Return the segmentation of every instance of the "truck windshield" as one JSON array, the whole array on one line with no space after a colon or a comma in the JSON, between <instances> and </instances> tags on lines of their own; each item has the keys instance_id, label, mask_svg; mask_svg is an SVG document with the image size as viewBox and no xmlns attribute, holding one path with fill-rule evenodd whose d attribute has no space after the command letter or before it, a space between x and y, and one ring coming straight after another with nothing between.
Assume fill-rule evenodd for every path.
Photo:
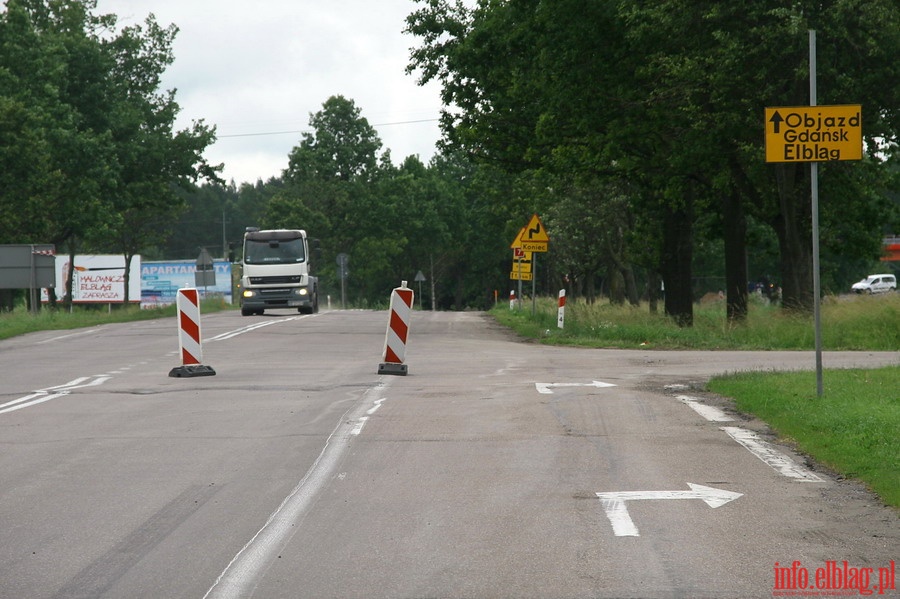
<instances>
[{"instance_id":1,"label":"truck windshield","mask_svg":"<svg viewBox=\"0 0 900 599\"><path fill-rule=\"evenodd\" d=\"M246 240L244 250L244 262L248 264L286 264L303 262L305 258L303 243L301 238L285 240Z\"/></svg>"}]
</instances>

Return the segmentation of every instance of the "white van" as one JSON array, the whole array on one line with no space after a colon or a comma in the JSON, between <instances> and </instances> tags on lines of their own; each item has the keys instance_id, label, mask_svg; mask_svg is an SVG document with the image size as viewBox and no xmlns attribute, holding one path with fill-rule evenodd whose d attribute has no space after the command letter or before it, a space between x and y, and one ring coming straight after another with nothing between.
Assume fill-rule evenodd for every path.
<instances>
[{"instance_id":1,"label":"white van","mask_svg":"<svg viewBox=\"0 0 900 599\"><path fill-rule=\"evenodd\" d=\"M892 291L896 290L896 279L895 275L889 274L877 274L870 275L866 278L852 285L852 290L858 294L865 293L869 294Z\"/></svg>"}]
</instances>

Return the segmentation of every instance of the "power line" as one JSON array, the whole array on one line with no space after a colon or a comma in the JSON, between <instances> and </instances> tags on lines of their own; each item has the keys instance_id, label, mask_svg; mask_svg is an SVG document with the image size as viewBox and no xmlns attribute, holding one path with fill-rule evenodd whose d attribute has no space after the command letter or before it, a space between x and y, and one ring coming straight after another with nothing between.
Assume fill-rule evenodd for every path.
<instances>
[{"instance_id":1,"label":"power line","mask_svg":"<svg viewBox=\"0 0 900 599\"><path fill-rule=\"evenodd\" d=\"M217 136L218 139L229 138L249 137L294 134L309 132L309 128L304 130L292 130L282 131L262 132L238 134L221 135ZM372 125L374 127L379 127L432 122L436 122L441 119L433 118L435 119L428 119L380 123Z\"/></svg>"}]
</instances>

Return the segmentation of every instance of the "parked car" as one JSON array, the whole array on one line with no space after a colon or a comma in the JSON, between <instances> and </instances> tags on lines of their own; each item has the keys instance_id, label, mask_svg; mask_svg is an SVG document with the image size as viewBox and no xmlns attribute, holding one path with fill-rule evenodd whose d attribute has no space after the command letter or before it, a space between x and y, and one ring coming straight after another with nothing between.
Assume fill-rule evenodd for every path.
<instances>
[{"instance_id":1,"label":"parked car","mask_svg":"<svg viewBox=\"0 0 900 599\"><path fill-rule=\"evenodd\" d=\"M897 286L895 275L889 274L874 274L852 285L852 290L858 294L865 293L870 294L884 292L895 291Z\"/></svg>"}]
</instances>

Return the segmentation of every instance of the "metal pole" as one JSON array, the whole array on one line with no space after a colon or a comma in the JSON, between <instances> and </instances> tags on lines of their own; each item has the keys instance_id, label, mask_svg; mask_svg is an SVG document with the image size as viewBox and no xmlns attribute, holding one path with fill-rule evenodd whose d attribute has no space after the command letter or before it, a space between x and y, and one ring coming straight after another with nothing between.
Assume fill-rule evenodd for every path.
<instances>
[{"instance_id":1,"label":"metal pole","mask_svg":"<svg viewBox=\"0 0 900 599\"><path fill-rule=\"evenodd\" d=\"M817 395L820 399L823 395L822 335L821 326L821 292L819 250L819 218L818 195L818 163L814 161L810 163L812 216L813 285L814 306L815 350ZM816 30L809 30L809 49L810 89L810 106L817 106L816 53Z\"/></svg>"},{"instance_id":2,"label":"metal pole","mask_svg":"<svg viewBox=\"0 0 900 599\"><path fill-rule=\"evenodd\" d=\"M521 272L521 258L519 258L519 268L518 289L518 293L516 299L516 307L517 311L520 311L522 306L522 294L523 288Z\"/></svg>"}]
</instances>

